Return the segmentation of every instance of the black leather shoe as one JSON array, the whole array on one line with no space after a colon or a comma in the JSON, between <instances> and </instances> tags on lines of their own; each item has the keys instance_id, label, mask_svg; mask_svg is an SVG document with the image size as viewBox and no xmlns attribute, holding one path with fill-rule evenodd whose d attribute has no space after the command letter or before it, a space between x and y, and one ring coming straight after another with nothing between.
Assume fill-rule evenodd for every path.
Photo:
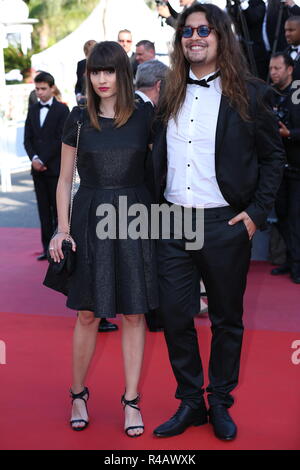
<instances>
[{"instance_id":1,"label":"black leather shoe","mask_svg":"<svg viewBox=\"0 0 300 470\"><path fill-rule=\"evenodd\" d=\"M291 278L294 283L299 284L300 284L300 273L298 272L293 272L292 270L291 274Z\"/></svg>"},{"instance_id":2,"label":"black leather shoe","mask_svg":"<svg viewBox=\"0 0 300 470\"><path fill-rule=\"evenodd\" d=\"M47 260L47 254L45 253L43 253L37 257L37 260L41 261L42 260Z\"/></svg>"},{"instance_id":3,"label":"black leather shoe","mask_svg":"<svg viewBox=\"0 0 300 470\"><path fill-rule=\"evenodd\" d=\"M290 276L293 282L297 284L300 284L300 263L296 262L293 262L291 265L291 269Z\"/></svg>"},{"instance_id":4,"label":"black leather shoe","mask_svg":"<svg viewBox=\"0 0 300 470\"><path fill-rule=\"evenodd\" d=\"M270 273L273 275L281 275L286 274L290 272L290 267L286 264L279 266L276 268L272 269Z\"/></svg>"},{"instance_id":5,"label":"black leather shoe","mask_svg":"<svg viewBox=\"0 0 300 470\"><path fill-rule=\"evenodd\" d=\"M212 424L216 437L223 440L233 440L236 436L237 432L237 428L234 422L230 416L227 407L224 405L220 404L216 405L210 407L208 412L209 418L209 422Z\"/></svg>"},{"instance_id":6,"label":"black leather shoe","mask_svg":"<svg viewBox=\"0 0 300 470\"><path fill-rule=\"evenodd\" d=\"M188 404L181 403L176 413L170 419L170 420L157 427L153 432L155 436L160 437L169 437L181 434L190 426L199 426L208 423L207 410L204 401L203 405L196 409L191 408Z\"/></svg>"},{"instance_id":7,"label":"black leather shoe","mask_svg":"<svg viewBox=\"0 0 300 470\"><path fill-rule=\"evenodd\" d=\"M110 322L105 319L101 319L98 330L100 332L110 332L119 330L117 325Z\"/></svg>"}]
</instances>

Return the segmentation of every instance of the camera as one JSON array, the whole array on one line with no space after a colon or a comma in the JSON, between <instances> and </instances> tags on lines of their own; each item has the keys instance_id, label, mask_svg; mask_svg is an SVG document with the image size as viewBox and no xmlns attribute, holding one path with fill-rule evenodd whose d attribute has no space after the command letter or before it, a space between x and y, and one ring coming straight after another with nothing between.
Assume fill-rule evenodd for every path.
<instances>
[{"instance_id":1,"label":"camera","mask_svg":"<svg viewBox=\"0 0 300 470\"><path fill-rule=\"evenodd\" d=\"M282 106L278 106L277 108L274 108L274 112L279 122L280 120L285 126L289 128L290 127L289 120L289 110L286 108Z\"/></svg>"}]
</instances>

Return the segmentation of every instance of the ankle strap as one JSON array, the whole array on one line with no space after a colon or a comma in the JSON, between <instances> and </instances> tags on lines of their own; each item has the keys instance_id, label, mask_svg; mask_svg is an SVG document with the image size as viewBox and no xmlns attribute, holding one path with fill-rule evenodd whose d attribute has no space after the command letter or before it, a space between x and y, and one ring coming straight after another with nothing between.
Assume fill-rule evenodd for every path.
<instances>
[{"instance_id":1,"label":"ankle strap","mask_svg":"<svg viewBox=\"0 0 300 470\"><path fill-rule=\"evenodd\" d=\"M83 391L77 394L73 393L72 389L70 389L70 395L73 402L76 399L84 399L82 400L87 401L89 398L89 389L86 387L84 387ZM84 398L85 395L87 395L87 398Z\"/></svg>"},{"instance_id":2,"label":"ankle strap","mask_svg":"<svg viewBox=\"0 0 300 470\"><path fill-rule=\"evenodd\" d=\"M131 400L129 400L125 399L125 392L121 398L121 403L123 404L124 408L128 405L129 406L135 409L140 410L140 408L136 406L139 402L140 400L140 396L138 393L137 397Z\"/></svg>"}]
</instances>

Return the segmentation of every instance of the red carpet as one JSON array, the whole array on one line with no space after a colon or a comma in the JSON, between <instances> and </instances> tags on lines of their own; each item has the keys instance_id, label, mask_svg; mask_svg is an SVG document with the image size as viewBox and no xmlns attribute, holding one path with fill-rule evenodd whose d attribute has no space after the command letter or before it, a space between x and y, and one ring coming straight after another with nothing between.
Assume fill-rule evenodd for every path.
<instances>
[{"instance_id":1,"label":"red carpet","mask_svg":"<svg viewBox=\"0 0 300 470\"><path fill-rule=\"evenodd\" d=\"M42 287L40 283L47 263L35 261L35 252L39 250L38 231L33 229L0 229L0 252L1 256L0 277L1 292L0 301L0 340L6 344L6 365L0 354L0 401L1 405L0 422L1 435L0 449L94 449L117 450L148 449L152 450L239 449L300 449L300 411L299 388L300 366L292 363L292 343L300 338L298 298L300 287L292 284L287 277L273 279L268 273L270 266L264 263L254 263L251 268L246 299L245 317L248 324L260 325L260 329L246 329L242 358L240 384L234 394L236 401L230 412L238 424L239 432L236 441L224 443L215 438L210 425L189 429L182 435L167 439L152 438L152 429L172 415L178 404L174 398L175 384L168 360L162 333L148 333L143 376L141 385L142 397L141 406L146 427L144 437L132 440L122 433L123 414L120 402L123 386L120 332L99 335L96 355L87 384L90 388L91 396L89 403L90 427L82 433L75 433L69 427L70 400L67 393L70 383L72 331L75 319L74 313L64 308L64 298ZM197 320L200 346L204 364L208 362L210 333L206 320ZM273 312L275 319L272 326Z\"/></svg>"}]
</instances>

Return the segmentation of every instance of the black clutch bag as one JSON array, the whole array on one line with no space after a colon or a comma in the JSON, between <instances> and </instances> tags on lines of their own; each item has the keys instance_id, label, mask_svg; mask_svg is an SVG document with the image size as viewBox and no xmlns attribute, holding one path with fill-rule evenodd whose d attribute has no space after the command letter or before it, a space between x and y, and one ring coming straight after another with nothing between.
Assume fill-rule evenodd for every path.
<instances>
[{"instance_id":1,"label":"black clutch bag","mask_svg":"<svg viewBox=\"0 0 300 470\"><path fill-rule=\"evenodd\" d=\"M65 257L59 261L61 262L56 262L51 258L49 250L47 254L48 260L51 266L51 268L54 273L59 274L63 272L64 271L69 275L71 275L75 269L76 263L76 258L75 253L72 249L72 244L71 242L67 240L63 240L62 245L62 251L64 256Z\"/></svg>"},{"instance_id":2,"label":"black clutch bag","mask_svg":"<svg viewBox=\"0 0 300 470\"><path fill-rule=\"evenodd\" d=\"M48 269L43 283L46 286L52 289L62 293L66 296L68 294L70 278L75 269L76 265L76 253L72 249L72 243L67 240L63 240L62 245L62 250L64 257L60 262L55 262L50 256L49 249L47 255L49 263Z\"/></svg>"},{"instance_id":3,"label":"black clutch bag","mask_svg":"<svg viewBox=\"0 0 300 470\"><path fill-rule=\"evenodd\" d=\"M44 280L43 285L61 293L68 295L70 280L76 266L76 253L72 249L72 243L68 239L62 240L62 247L61 247L64 257L58 262L54 262L50 255L49 248L47 252L47 256L49 263L48 269ZM73 170L73 176L72 181L70 202L68 235L70 235L71 221L73 205L73 201L75 192L76 170L77 166L77 158L79 139L82 122L78 121L77 138Z\"/></svg>"}]
</instances>

